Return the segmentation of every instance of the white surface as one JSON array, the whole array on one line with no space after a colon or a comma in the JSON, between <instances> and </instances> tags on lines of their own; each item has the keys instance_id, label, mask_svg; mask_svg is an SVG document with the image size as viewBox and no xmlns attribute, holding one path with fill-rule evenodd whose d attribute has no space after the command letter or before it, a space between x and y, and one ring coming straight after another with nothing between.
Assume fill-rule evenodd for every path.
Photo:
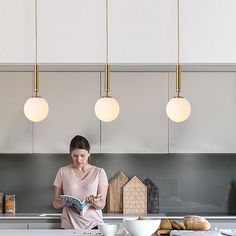
<instances>
[{"instance_id":1,"label":"white surface","mask_svg":"<svg viewBox=\"0 0 236 236\"><path fill-rule=\"evenodd\" d=\"M1 132L0 147L0 153L32 153L32 123L25 117L23 109L24 109L24 104L27 99L32 96L32 91L33 72L0 72L0 105L1 109L0 116L0 128ZM11 170L9 167L9 173Z\"/></svg>"},{"instance_id":2,"label":"white surface","mask_svg":"<svg viewBox=\"0 0 236 236\"><path fill-rule=\"evenodd\" d=\"M1 230L0 228L0 235L3 236L102 236L102 235L99 230L61 230L63 229L57 230ZM131 236L127 233L117 234L113 236Z\"/></svg>"},{"instance_id":3,"label":"white surface","mask_svg":"<svg viewBox=\"0 0 236 236\"><path fill-rule=\"evenodd\" d=\"M175 63L177 59L176 0L110 0L109 5L109 46L110 62L115 63ZM105 1L89 0L49 0L39 0L38 5L38 44L39 62L44 63L103 63L105 59ZM235 27L236 15L236 0L180 0L180 58L182 63L236 63L235 45L236 37ZM0 26L1 30L0 47L0 63L34 63L34 1L22 0L1 0L0 5Z\"/></svg>"},{"instance_id":4,"label":"white surface","mask_svg":"<svg viewBox=\"0 0 236 236\"><path fill-rule=\"evenodd\" d=\"M120 105L120 113L118 117L115 121L108 123L101 123L101 153L167 153L168 149L168 120L165 111L165 107L168 100L168 73L161 73L149 72L145 73L131 72L111 72L110 77L111 88L110 89L110 95L117 99ZM104 78L102 74L102 80L101 93L104 94L103 89Z\"/></svg>"},{"instance_id":5,"label":"white surface","mask_svg":"<svg viewBox=\"0 0 236 236\"><path fill-rule=\"evenodd\" d=\"M235 25L236 19L236 0L180 0L180 53L182 63L236 63L236 43L235 45L236 37Z\"/></svg>"},{"instance_id":6,"label":"white surface","mask_svg":"<svg viewBox=\"0 0 236 236\"><path fill-rule=\"evenodd\" d=\"M39 44L39 62L44 63L104 63L105 59L105 0L98 1L96 0L49 0L38 0L39 12L38 30Z\"/></svg>"},{"instance_id":7,"label":"white surface","mask_svg":"<svg viewBox=\"0 0 236 236\"><path fill-rule=\"evenodd\" d=\"M2 223L1 221L0 226L0 233L2 229L3 230L8 229L23 230L27 230L28 228L28 224L27 222L21 223L16 222L12 223L13 222L9 222L5 223L7 222ZM0 235L2 236L1 232Z\"/></svg>"},{"instance_id":8,"label":"white surface","mask_svg":"<svg viewBox=\"0 0 236 236\"><path fill-rule=\"evenodd\" d=\"M109 0L109 61L112 63L175 63L177 59L177 45L176 40L177 36L176 29L176 1L172 0L114 0Z\"/></svg>"},{"instance_id":9,"label":"white surface","mask_svg":"<svg viewBox=\"0 0 236 236\"><path fill-rule=\"evenodd\" d=\"M47 118L42 122L33 125L33 153L69 153L69 145L71 140L75 135L79 134L86 137L89 141L91 146L91 152L100 152L100 125L99 121L96 117L94 110L95 102L100 96L99 87L100 89L100 74L97 72L90 72L86 73L80 72L41 72L39 80L39 94L47 100L49 105L49 113Z\"/></svg>"},{"instance_id":10,"label":"white surface","mask_svg":"<svg viewBox=\"0 0 236 236\"><path fill-rule=\"evenodd\" d=\"M17 213L15 214L0 214L0 220L6 220L13 219L13 220L20 219L18 220L25 219L60 219L61 215L60 213L38 213L40 214L34 213ZM225 215L227 216L203 216L208 220L215 220L225 222L230 221L234 223L236 219L236 216L229 216ZM149 218L160 219L168 219L183 220L184 216L167 216L164 214L149 214L145 217ZM106 220L120 220L126 217L130 217L130 215L118 214L108 214L104 213L103 215L103 219Z\"/></svg>"},{"instance_id":11,"label":"white surface","mask_svg":"<svg viewBox=\"0 0 236 236\"><path fill-rule=\"evenodd\" d=\"M220 232L225 235L232 236L236 236L236 229L221 229Z\"/></svg>"},{"instance_id":12,"label":"white surface","mask_svg":"<svg viewBox=\"0 0 236 236\"><path fill-rule=\"evenodd\" d=\"M169 149L170 153L236 153L236 122L235 124L236 116L236 75L234 72L222 73L200 72L196 73L188 72L184 72L182 75L182 95L189 100L192 110L190 117L184 123L179 124L169 121ZM170 85L169 89L170 97L175 96L175 73L170 73Z\"/></svg>"},{"instance_id":13,"label":"white surface","mask_svg":"<svg viewBox=\"0 0 236 236\"><path fill-rule=\"evenodd\" d=\"M97 230L84 231L72 230L0 230L0 235L3 236L43 236L83 236L92 236L101 235L101 233Z\"/></svg>"},{"instance_id":14,"label":"white surface","mask_svg":"<svg viewBox=\"0 0 236 236\"><path fill-rule=\"evenodd\" d=\"M32 222L28 223L28 229L32 229L36 230L37 228L37 230L42 229L61 229L61 223L59 222L50 222L52 223L44 222ZM10 226L8 229L10 228L11 230Z\"/></svg>"},{"instance_id":15,"label":"white surface","mask_svg":"<svg viewBox=\"0 0 236 236\"><path fill-rule=\"evenodd\" d=\"M30 63L34 62L34 51L35 53L34 44L35 40L34 27L34 1L24 0L0 0L0 27L1 31L0 44L0 63Z\"/></svg>"},{"instance_id":16,"label":"white surface","mask_svg":"<svg viewBox=\"0 0 236 236\"><path fill-rule=\"evenodd\" d=\"M171 230L170 236L221 236L221 233L217 231L198 231L182 230L173 230L172 232Z\"/></svg>"}]
</instances>

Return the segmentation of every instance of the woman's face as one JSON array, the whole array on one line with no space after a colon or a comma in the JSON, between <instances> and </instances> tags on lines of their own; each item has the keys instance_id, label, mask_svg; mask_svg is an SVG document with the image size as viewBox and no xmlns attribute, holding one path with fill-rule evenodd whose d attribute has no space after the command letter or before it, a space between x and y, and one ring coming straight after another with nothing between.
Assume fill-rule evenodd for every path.
<instances>
[{"instance_id":1,"label":"woman's face","mask_svg":"<svg viewBox=\"0 0 236 236\"><path fill-rule=\"evenodd\" d=\"M88 163L88 159L90 155L90 152L86 151L88 150L82 149L74 149L71 153L71 158L72 156L73 164L76 166L74 167L78 167L80 168L85 167Z\"/></svg>"}]
</instances>

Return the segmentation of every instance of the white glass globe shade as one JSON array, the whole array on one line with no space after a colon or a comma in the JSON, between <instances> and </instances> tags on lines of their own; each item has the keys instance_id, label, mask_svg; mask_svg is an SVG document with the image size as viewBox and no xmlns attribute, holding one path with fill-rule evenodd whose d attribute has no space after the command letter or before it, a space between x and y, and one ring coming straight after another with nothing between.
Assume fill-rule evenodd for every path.
<instances>
[{"instance_id":1,"label":"white glass globe shade","mask_svg":"<svg viewBox=\"0 0 236 236\"><path fill-rule=\"evenodd\" d=\"M182 122L184 121L190 116L191 112L191 106L188 100L182 97L175 97L170 100L169 101L166 107L166 112L169 119L175 122Z\"/></svg>"},{"instance_id":2,"label":"white glass globe shade","mask_svg":"<svg viewBox=\"0 0 236 236\"><path fill-rule=\"evenodd\" d=\"M47 117L49 109L48 104L46 100L40 97L31 97L33 98L29 98L25 103L24 108L24 113L26 117L30 120L34 122L39 122L43 120Z\"/></svg>"},{"instance_id":3,"label":"white glass globe shade","mask_svg":"<svg viewBox=\"0 0 236 236\"><path fill-rule=\"evenodd\" d=\"M119 104L115 98L109 97L102 97L96 102L95 107L95 113L97 117L101 120L105 122L109 122L114 120L118 117L120 109Z\"/></svg>"}]
</instances>

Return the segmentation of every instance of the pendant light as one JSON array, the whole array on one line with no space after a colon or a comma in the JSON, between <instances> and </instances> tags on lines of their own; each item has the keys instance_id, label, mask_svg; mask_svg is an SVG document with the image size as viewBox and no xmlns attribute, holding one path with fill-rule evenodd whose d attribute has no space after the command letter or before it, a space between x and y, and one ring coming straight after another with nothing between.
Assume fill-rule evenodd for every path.
<instances>
[{"instance_id":1,"label":"pendant light","mask_svg":"<svg viewBox=\"0 0 236 236\"><path fill-rule=\"evenodd\" d=\"M106 95L101 98L96 102L95 107L95 113L98 118L102 121L105 122L109 122L114 120L118 117L120 109L119 104L116 99L110 96L109 97L110 83L110 73L108 61L108 0L106 0L106 56L105 75L105 91Z\"/></svg>"},{"instance_id":2,"label":"pendant light","mask_svg":"<svg viewBox=\"0 0 236 236\"><path fill-rule=\"evenodd\" d=\"M37 61L37 0L35 0L35 56L34 75L34 96L30 98L25 102L24 107L24 113L25 115L30 121L35 122L39 122L43 120L47 117L49 109L47 101L43 98L39 96L38 95L38 77L39 71Z\"/></svg>"},{"instance_id":3,"label":"pendant light","mask_svg":"<svg viewBox=\"0 0 236 236\"><path fill-rule=\"evenodd\" d=\"M188 100L181 96L180 97L181 87L181 83L180 85L181 77L181 67L179 63L179 43L179 0L177 0L177 39L178 63L176 66L176 88L177 96L169 100L166 107L166 112L169 119L175 122L182 122L186 120L190 116L191 112L191 106Z\"/></svg>"}]
</instances>

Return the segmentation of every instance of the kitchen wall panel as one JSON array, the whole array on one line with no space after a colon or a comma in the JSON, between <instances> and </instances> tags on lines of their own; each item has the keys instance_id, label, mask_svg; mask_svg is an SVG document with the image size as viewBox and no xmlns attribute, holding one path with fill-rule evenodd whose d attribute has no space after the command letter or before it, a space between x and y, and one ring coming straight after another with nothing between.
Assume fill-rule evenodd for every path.
<instances>
[{"instance_id":1,"label":"kitchen wall panel","mask_svg":"<svg viewBox=\"0 0 236 236\"><path fill-rule=\"evenodd\" d=\"M223 73L225 72L182 72L182 95L188 99L191 104L192 110L190 117L185 122L177 123L169 121L169 153L235 153L236 151L236 100L236 74L233 72ZM175 73L170 74L169 92L171 97L175 95Z\"/></svg>"},{"instance_id":2,"label":"kitchen wall panel","mask_svg":"<svg viewBox=\"0 0 236 236\"><path fill-rule=\"evenodd\" d=\"M46 99L49 104L49 113L47 118L41 122L33 124L33 153L68 153L69 144L74 135L80 134L88 138L90 141L92 148L92 152L100 152L100 123L95 114L94 109L95 104L100 95L100 72L40 72L40 95Z\"/></svg>"},{"instance_id":3,"label":"kitchen wall panel","mask_svg":"<svg viewBox=\"0 0 236 236\"><path fill-rule=\"evenodd\" d=\"M24 0L0 0L0 27L1 31L0 44L0 63L30 63L34 62L35 43L34 22L34 1Z\"/></svg>"},{"instance_id":4,"label":"kitchen wall panel","mask_svg":"<svg viewBox=\"0 0 236 236\"><path fill-rule=\"evenodd\" d=\"M33 72L0 72L0 105L1 109L0 116L0 153L32 153L32 123L25 117L24 112L24 104L26 100L32 96L33 86Z\"/></svg>"},{"instance_id":5,"label":"kitchen wall panel","mask_svg":"<svg viewBox=\"0 0 236 236\"><path fill-rule=\"evenodd\" d=\"M92 154L92 161L96 165L104 168L110 180L120 169L130 178L135 175L142 180L148 177L159 187L160 199L160 213L164 213L178 215L190 214L211 215L224 215L231 213L227 209L228 203L226 197L230 182L236 180L235 165L236 167L236 158L235 154ZM53 184L56 173L59 167L66 165L70 163L70 155L62 154L0 154L0 192L7 194L16 193L16 211L24 213L33 213L58 212L52 206L53 196Z\"/></svg>"},{"instance_id":6,"label":"kitchen wall panel","mask_svg":"<svg viewBox=\"0 0 236 236\"><path fill-rule=\"evenodd\" d=\"M49 0L40 0L38 4L39 14L38 22L39 54L39 62L44 63L104 63L105 59L105 1L89 0Z\"/></svg>"},{"instance_id":7,"label":"kitchen wall panel","mask_svg":"<svg viewBox=\"0 0 236 236\"><path fill-rule=\"evenodd\" d=\"M168 100L168 73L154 72L112 72L110 76L111 84L111 96L114 96L118 101L120 105L120 113L117 119L112 122L101 122L101 153L167 153L168 151L168 119L165 113L165 106ZM101 93L104 94L103 90L104 86L102 84L101 89Z\"/></svg>"},{"instance_id":8,"label":"kitchen wall panel","mask_svg":"<svg viewBox=\"0 0 236 236\"><path fill-rule=\"evenodd\" d=\"M176 1L170 0L109 0L109 61L112 63L175 63L177 59L177 48L176 5Z\"/></svg>"},{"instance_id":9,"label":"kitchen wall panel","mask_svg":"<svg viewBox=\"0 0 236 236\"><path fill-rule=\"evenodd\" d=\"M236 9L236 1L234 0L184 0L180 0L180 61L183 63L236 63L236 53L235 55L236 48L235 44L236 38L236 34L235 27L236 17L235 13Z\"/></svg>"}]
</instances>

